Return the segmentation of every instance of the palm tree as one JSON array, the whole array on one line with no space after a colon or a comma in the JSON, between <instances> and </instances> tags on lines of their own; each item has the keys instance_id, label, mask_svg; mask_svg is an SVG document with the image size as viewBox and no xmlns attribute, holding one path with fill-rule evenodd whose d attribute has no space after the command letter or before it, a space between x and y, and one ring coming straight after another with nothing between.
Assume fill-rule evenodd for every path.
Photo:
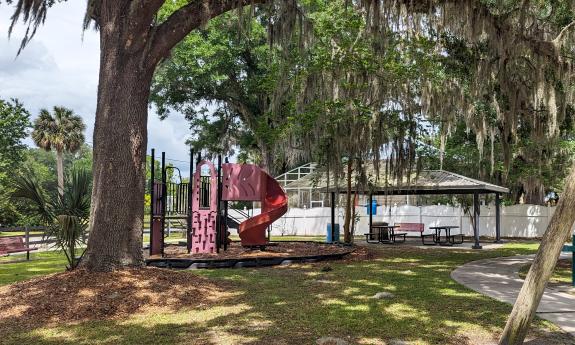
<instances>
[{"instance_id":1,"label":"palm tree","mask_svg":"<svg viewBox=\"0 0 575 345\"><path fill-rule=\"evenodd\" d=\"M55 150L57 158L58 191L61 196L64 192L64 180L63 153L66 152L76 153L84 142L84 134L85 126L80 116L74 114L73 110L63 107L55 106L53 109L53 115L46 109L41 109L39 116L34 122L34 129L32 133L32 138L37 146L47 151Z\"/></svg>"}]
</instances>

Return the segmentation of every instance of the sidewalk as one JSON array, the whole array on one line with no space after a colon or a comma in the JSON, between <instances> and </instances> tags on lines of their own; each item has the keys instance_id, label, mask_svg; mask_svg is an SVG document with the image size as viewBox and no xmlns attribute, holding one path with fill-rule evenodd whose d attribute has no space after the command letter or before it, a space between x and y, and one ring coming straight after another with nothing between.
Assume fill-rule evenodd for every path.
<instances>
[{"instance_id":1,"label":"sidewalk","mask_svg":"<svg viewBox=\"0 0 575 345\"><path fill-rule=\"evenodd\" d=\"M454 270L451 274L452 279L465 286L480 293L501 301L513 304L523 284L523 280L519 278L518 273L521 267L532 262L534 255L528 255L481 260L468 263ZM554 323L575 337L575 295L565 292L569 287L558 287L546 288L541 302L537 310L538 316ZM569 258L569 253L561 258Z\"/></svg>"}]
</instances>

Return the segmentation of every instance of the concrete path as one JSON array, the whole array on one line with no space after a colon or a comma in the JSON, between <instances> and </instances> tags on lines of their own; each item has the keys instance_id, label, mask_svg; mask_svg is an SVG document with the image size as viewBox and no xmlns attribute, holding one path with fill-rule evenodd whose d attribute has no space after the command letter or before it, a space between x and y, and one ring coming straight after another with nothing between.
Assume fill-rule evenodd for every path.
<instances>
[{"instance_id":1,"label":"concrete path","mask_svg":"<svg viewBox=\"0 0 575 345\"><path fill-rule=\"evenodd\" d=\"M480 293L501 301L513 304L523 284L523 280L519 278L518 273L521 267L532 262L534 255L518 256L489 259L470 262L454 270L451 274L452 279L467 287ZM538 316L554 323L567 332L575 336L575 295L565 292L570 289L569 285L559 287L548 287L545 292L537 311ZM568 255L561 258L569 258Z\"/></svg>"}]
</instances>

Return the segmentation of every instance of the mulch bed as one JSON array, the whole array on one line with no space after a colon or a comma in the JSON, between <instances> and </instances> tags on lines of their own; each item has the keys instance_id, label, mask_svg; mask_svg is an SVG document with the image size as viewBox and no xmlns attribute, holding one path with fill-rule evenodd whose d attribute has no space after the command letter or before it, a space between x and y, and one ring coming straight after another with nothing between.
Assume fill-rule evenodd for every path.
<instances>
[{"instance_id":1,"label":"mulch bed","mask_svg":"<svg viewBox=\"0 0 575 345\"><path fill-rule=\"evenodd\" d=\"M188 254L185 246L171 245L166 245L164 252L167 258L215 259L230 259L253 258L267 258L290 257L313 256L317 255L338 254L349 252L353 248L315 242L276 242L276 244L265 247L265 250L245 248L238 242L232 242L226 251L220 249L220 253L206 254Z\"/></svg>"},{"instance_id":2,"label":"mulch bed","mask_svg":"<svg viewBox=\"0 0 575 345\"><path fill-rule=\"evenodd\" d=\"M184 309L205 308L228 299L233 299L233 286L223 281L215 281L187 272L148 267L140 269L131 269L102 273L89 273L81 269L39 277L5 286L0 286L0 334L21 329L32 329L42 326L76 323L92 320L122 319L134 314L156 312L168 312ZM232 257L299 256L338 253L353 251L344 257L344 261L357 261L373 258L373 254L365 247L343 247L318 243L285 242L277 246L267 247L265 251L244 249L237 243L232 244L229 251L215 257ZM165 251L179 256L177 250L185 251L185 247L168 246ZM203 257L214 257L209 255Z\"/></svg>"},{"instance_id":3,"label":"mulch bed","mask_svg":"<svg viewBox=\"0 0 575 345\"><path fill-rule=\"evenodd\" d=\"M55 274L0 287L0 334L2 329L9 330L61 323L72 323L90 320L97 320L121 318L136 313L158 310L175 310L183 308L199 308L210 304L227 295L224 283L215 283L205 278L192 274L154 268L144 268L105 273L88 273L83 270Z\"/></svg>"}]
</instances>

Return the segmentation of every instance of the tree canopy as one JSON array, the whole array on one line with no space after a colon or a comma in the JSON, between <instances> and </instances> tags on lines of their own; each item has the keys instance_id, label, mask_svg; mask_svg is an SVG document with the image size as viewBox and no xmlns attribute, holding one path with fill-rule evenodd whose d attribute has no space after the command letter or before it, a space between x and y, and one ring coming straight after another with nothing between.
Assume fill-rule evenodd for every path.
<instances>
[{"instance_id":1,"label":"tree canopy","mask_svg":"<svg viewBox=\"0 0 575 345\"><path fill-rule=\"evenodd\" d=\"M0 99L0 151L2 154L0 156L0 224L11 224L18 216L18 211L16 206L11 202L10 197L13 190L10 186L10 178L18 168L22 160L25 155L26 147L22 140L27 136L27 130L30 125L29 119L30 115L20 102L16 100L8 101Z\"/></svg>"},{"instance_id":2,"label":"tree canopy","mask_svg":"<svg viewBox=\"0 0 575 345\"><path fill-rule=\"evenodd\" d=\"M572 138L566 130L571 122L573 100L574 1L538 0L341 0L342 1L296 0L289 1L242 0L167 1L164 0L88 0L86 27L91 23L101 29L101 65L96 126L94 131L94 189L91 219L92 233L88 244L86 267L95 271L142 265L141 232L143 215L140 205L144 195L147 107L155 67L193 30L204 27L210 19L233 9L267 2L267 36L271 47L279 47L282 57L289 57L294 49L301 58L293 75L280 70L280 77L271 84L261 83L266 92L260 94L259 83L236 89L249 107L255 99L265 121L269 113L266 131L274 130L287 91L293 96L293 107L282 137L285 156L308 155L317 159L337 175L347 165L348 186L351 168L361 172L363 160L372 159L377 168L381 158L385 158L384 178L400 179L417 166L417 141L427 129L419 127L421 117L436 127L440 136L440 153L461 121L474 133L480 160L484 158L485 143L489 141L491 172L495 171L495 144L500 143L504 179L508 178L514 158L521 157L539 167L555 159L550 153L560 141ZM560 202L501 339L502 344L521 344L565 237L575 220L575 167L565 182L567 191ZM56 0L6 0L16 5L12 25L21 20L29 27L22 42L23 47L45 19L49 8ZM232 73L211 73L204 81L213 102L223 82L251 80L235 70L231 62ZM198 64L198 57L186 62L199 79L213 61L223 61L230 57L211 59ZM260 102L258 96L270 91L264 88L272 84L275 89L269 101ZM540 189L541 182L528 180L524 185ZM116 206L121 200L129 211L119 211ZM227 109L243 114L227 100ZM217 51L204 46L203 55ZM184 96L198 102L193 92ZM259 126L248 126L257 135ZM163 6L168 9L166 15L160 15ZM118 169L118 162L130 163Z\"/></svg>"},{"instance_id":3,"label":"tree canopy","mask_svg":"<svg viewBox=\"0 0 575 345\"><path fill-rule=\"evenodd\" d=\"M228 13L212 20L205 27L190 34L173 50L168 60L162 64L156 74L152 90L152 102L157 105L161 116L167 116L171 110L181 111L190 122L194 136L191 143L196 149L206 149L207 153L217 153L232 154L235 147L239 147L242 153L251 156L253 160L272 170L282 163L274 162L277 138L282 126L277 120L286 117L289 100L284 100L277 114L271 103L281 78L280 74L288 69L287 64L282 64L275 49L269 45L265 22L268 18L265 11L249 8L238 13ZM166 6L166 12L171 10Z\"/></svg>"}]
</instances>

